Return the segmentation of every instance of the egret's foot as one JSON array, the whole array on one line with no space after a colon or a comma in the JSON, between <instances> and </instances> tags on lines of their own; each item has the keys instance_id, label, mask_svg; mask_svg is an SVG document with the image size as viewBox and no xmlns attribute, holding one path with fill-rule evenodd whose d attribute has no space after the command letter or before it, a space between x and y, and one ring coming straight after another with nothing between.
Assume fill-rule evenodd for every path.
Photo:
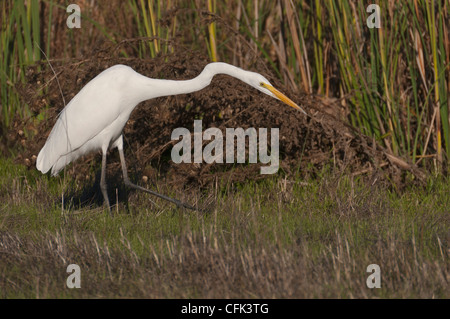
<instances>
[{"instance_id":1,"label":"egret's foot","mask_svg":"<svg viewBox=\"0 0 450 319\"><path fill-rule=\"evenodd\" d=\"M179 207L181 207L201 212L202 211L186 203L184 203L176 199L174 199L165 195L161 194L132 183L128 180L127 179L124 181L126 186L145 192L158 197L167 201L171 202L175 204Z\"/></svg>"}]
</instances>

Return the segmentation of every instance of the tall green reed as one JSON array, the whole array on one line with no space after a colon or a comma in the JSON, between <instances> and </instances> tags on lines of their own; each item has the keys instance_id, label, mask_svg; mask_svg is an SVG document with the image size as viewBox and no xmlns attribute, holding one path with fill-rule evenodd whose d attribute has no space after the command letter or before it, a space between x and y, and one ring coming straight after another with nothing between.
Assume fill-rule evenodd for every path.
<instances>
[{"instance_id":1,"label":"tall green reed","mask_svg":"<svg viewBox=\"0 0 450 319\"><path fill-rule=\"evenodd\" d=\"M24 116L28 114L28 108L25 106L21 107L21 102L18 94L15 88L15 84L19 82L24 82L25 78L25 67L41 59L41 53L39 48L41 39L40 31L39 0L31 0L26 8L23 1L6 1L2 2L2 10L1 14L2 20L0 39L1 46L0 51L2 57L0 63L1 121L3 125L8 127L15 113Z\"/></svg>"},{"instance_id":2,"label":"tall green reed","mask_svg":"<svg viewBox=\"0 0 450 319\"><path fill-rule=\"evenodd\" d=\"M423 165L448 163L450 151L449 105L448 93L450 89L449 1L423 0L380 0L376 3L381 7L381 29L369 28L366 23L369 14L364 3L354 0L339 1L325 0L270 0L237 1L193 0L189 1L127 0L125 13L134 23L132 29L134 33L125 35L120 26L107 31L101 23L91 19L91 24L96 26L92 33L100 32L113 41L132 36L149 38L138 43L137 52L140 57L151 57L174 50L170 40L177 36L184 46L203 51L214 61L219 59L246 68L252 67L261 58L279 79L292 89L341 99L341 104L333 107L345 109L349 122L367 135L371 136L393 153L408 158L414 163ZM0 78L1 82L2 122L7 124L16 112L20 102L13 84L24 80L24 66L42 58L35 44L46 40L46 53L50 52L51 33L40 34L39 27L43 22L50 26L55 14L51 9L45 21L40 21L38 0L27 1L27 7L21 1L2 2L1 50L2 54ZM73 34L71 39L77 39L75 47L89 45L84 34ZM52 1L44 1L56 6Z\"/></svg>"}]
</instances>

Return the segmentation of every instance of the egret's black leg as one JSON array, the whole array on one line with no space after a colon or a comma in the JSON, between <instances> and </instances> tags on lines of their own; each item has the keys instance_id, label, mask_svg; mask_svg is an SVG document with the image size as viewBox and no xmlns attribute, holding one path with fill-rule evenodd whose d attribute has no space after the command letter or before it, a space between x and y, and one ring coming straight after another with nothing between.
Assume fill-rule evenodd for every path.
<instances>
[{"instance_id":1,"label":"egret's black leg","mask_svg":"<svg viewBox=\"0 0 450 319\"><path fill-rule=\"evenodd\" d=\"M103 153L102 156L102 165L101 176L100 185L101 191L103 195L105 203L107 206L109 211L111 212L110 204L107 192L106 179L105 180L106 174L106 153Z\"/></svg>"},{"instance_id":2,"label":"egret's black leg","mask_svg":"<svg viewBox=\"0 0 450 319\"><path fill-rule=\"evenodd\" d=\"M193 210L197 210L196 208L180 201L169 197L158 193L140 186L132 183L128 178L127 169L124 156L123 149L119 147L118 148L123 174L124 182L126 186L139 190L143 191L173 203L180 207L182 207Z\"/></svg>"}]
</instances>

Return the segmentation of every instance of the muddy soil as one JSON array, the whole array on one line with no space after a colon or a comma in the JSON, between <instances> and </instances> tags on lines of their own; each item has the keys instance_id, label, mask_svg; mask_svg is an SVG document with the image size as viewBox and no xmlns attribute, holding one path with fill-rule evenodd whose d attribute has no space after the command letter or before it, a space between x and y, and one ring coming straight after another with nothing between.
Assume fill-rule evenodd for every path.
<instances>
[{"instance_id":1,"label":"muddy soil","mask_svg":"<svg viewBox=\"0 0 450 319\"><path fill-rule=\"evenodd\" d=\"M141 103L134 111L124 130L126 158L131 176L138 181L148 178L150 182L162 178L172 187L191 185L198 187L207 187L213 183L234 183L271 177L260 173L260 166L265 164L174 164L170 156L173 145L179 141L171 141L172 130L179 127L185 127L193 133L194 119L202 119L203 129L218 127L225 137L225 128L279 128L280 174L314 177L325 165L339 173L365 176L371 183L389 180L403 185L407 181L423 179L423 173L405 161L392 155L372 140L346 124L345 118L346 110L340 101L288 91L264 65L256 63L252 70L263 74L280 90L305 109L308 116L258 91L236 79L223 75L216 76L209 87L195 93L158 98ZM118 63L127 65L143 75L154 78L181 80L196 77L208 62L208 58L196 52L184 51L151 59L125 58L118 57L114 48L108 48L78 60L64 61L51 61L67 104L89 80L107 68ZM30 106L34 116L25 121L16 120L13 130L8 133L9 147L18 141L23 145L23 151L16 160L35 170L35 159L64 105L56 77L46 63L28 68L27 85L18 86L24 102ZM75 162L68 171L80 180L89 179L89 168L99 169L101 162L100 154L91 154ZM108 173L120 176L120 164L117 151L113 149L108 159ZM44 114L46 121L35 121Z\"/></svg>"}]
</instances>

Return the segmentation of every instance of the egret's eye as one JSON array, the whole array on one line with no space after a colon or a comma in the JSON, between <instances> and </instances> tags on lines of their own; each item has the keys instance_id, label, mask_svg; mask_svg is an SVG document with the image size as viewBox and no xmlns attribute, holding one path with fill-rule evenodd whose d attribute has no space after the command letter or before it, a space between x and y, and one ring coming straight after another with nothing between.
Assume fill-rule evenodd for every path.
<instances>
[{"instance_id":1,"label":"egret's eye","mask_svg":"<svg viewBox=\"0 0 450 319\"><path fill-rule=\"evenodd\" d=\"M264 87L264 83L262 82L260 82L260 86L263 87Z\"/></svg>"}]
</instances>

